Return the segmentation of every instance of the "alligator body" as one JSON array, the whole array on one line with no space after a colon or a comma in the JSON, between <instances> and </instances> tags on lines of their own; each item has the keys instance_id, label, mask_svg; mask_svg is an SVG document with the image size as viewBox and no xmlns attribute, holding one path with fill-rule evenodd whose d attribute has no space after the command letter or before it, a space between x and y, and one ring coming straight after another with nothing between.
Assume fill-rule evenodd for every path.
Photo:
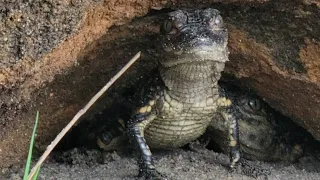
<instances>
[{"instance_id":1,"label":"alligator body","mask_svg":"<svg viewBox=\"0 0 320 180\"><path fill-rule=\"evenodd\" d=\"M293 135L295 126L287 129L283 129L278 121L286 121L283 116L279 116L276 111L270 107L260 98L251 92L242 90L224 83L220 83L220 93L232 101L231 108L234 109L232 116L238 119L239 127L239 136L241 155L245 158L251 160L274 161L278 161L295 162L301 157L303 152L301 145L297 143L296 139ZM227 153L229 152L228 130L228 120L226 117L230 115L223 109L219 109L218 113L215 113L210 123L204 136L210 138L210 140L214 142L222 152Z\"/></svg>"},{"instance_id":2,"label":"alligator body","mask_svg":"<svg viewBox=\"0 0 320 180\"><path fill-rule=\"evenodd\" d=\"M228 137L230 149L230 167L234 168L240 159L239 144L238 119L233 114L234 110L231 105L231 101L225 97L219 90L218 81L220 78L229 54L227 47L228 34L218 10L210 9L187 11L180 10L169 13L161 26L157 46L160 53L158 73L153 74L151 78L143 82L145 88L142 86L138 93L134 112L127 123L129 136L131 141L135 146L140 155L139 160L139 176L149 179L156 179L164 177L156 170L153 162L151 152L149 147L167 149L181 147L194 140L203 134L209 125L214 114L221 109L229 114L226 118L228 126Z\"/></svg>"},{"instance_id":3,"label":"alligator body","mask_svg":"<svg viewBox=\"0 0 320 180\"><path fill-rule=\"evenodd\" d=\"M229 54L227 47L228 34L218 10L210 9L187 11L180 10L169 13L161 26L158 41L158 49L161 53L159 59L159 76L151 78L146 84L150 84L146 90L142 90L141 98L143 97L136 106L137 107L128 123L128 128L131 139L140 154L139 161L139 176L149 178L160 178L161 176L156 170L149 147L154 148L163 148L167 149L180 147L190 142L195 140L204 133L210 122L213 114L221 107L226 108L230 105L230 101L220 97L217 84L223 70ZM232 148L231 157L231 166L233 167L240 160L240 156L238 149L238 130L236 120L230 117L230 127L232 127L230 135Z\"/></svg>"}]
</instances>

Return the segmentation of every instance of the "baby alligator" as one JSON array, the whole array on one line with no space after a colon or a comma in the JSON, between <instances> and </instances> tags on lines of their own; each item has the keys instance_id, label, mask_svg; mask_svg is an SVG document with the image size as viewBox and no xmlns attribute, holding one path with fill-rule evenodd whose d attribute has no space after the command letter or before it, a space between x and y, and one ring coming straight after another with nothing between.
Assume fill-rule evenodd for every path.
<instances>
[{"instance_id":1,"label":"baby alligator","mask_svg":"<svg viewBox=\"0 0 320 180\"><path fill-rule=\"evenodd\" d=\"M302 147L296 143L293 131L295 127L284 129L278 121L287 121L280 116L262 100L252 93L237 89L237 88L220 83L221 93L229 99L231 100L232 104L231 106L234 110L232 116L239 120L239 136L241 153L246 159L268 161L280 161L293 162L298 160L302 155ZM226 117L230 115L224 109L220 109L213 117L204 137L207 137L217 145L222 152L226 153L229 151L228 130L228 120Z\"/></svg>"},{"instance_id":2,"label":"baby alligator","mask_svg":"<svg viewBox=\"0 0 320 180\"><path fill-rule=\"evenodd\" d=\"M218 10L209 8L202 10L179 10L169 13L161 25L159 37L156 41L156 45L159 51L159 64L158 73L154 73L149 80L144 80L143 85L138 93L134 111L127 123L128 131L130 139L137 149L139 153L139 176L148 179L156 179L165 177L156 170L149 147L167 149L180 147L185 145L190 142L195 140L205 132L211 121L213 116L217 111L226 112L226 121L228 125L229 132L228 136L230 149L230 167L233 168L237 165L240 159L238 121L237 116L232 116L236 113L231 101L225 97L223 93L219 92L218 81L228 59L229 52L227 48L228 34Z\"/></svg>"}]
</instances>

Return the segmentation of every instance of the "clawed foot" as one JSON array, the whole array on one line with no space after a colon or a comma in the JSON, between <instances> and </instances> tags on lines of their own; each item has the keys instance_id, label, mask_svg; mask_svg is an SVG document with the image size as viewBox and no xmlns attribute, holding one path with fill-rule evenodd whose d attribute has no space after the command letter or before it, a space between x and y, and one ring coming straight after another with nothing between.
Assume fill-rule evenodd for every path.
<instances>
[{"instance_id":1,"label":"clawed foot","mask_svg":"<svg viewBox=\"0 0 320 180\"><path fill-rule=\"evenodd\" d=\"M264 177L265 180L267 180L269 175L272 173L270 171L259 166L253 164L248 161L241 159L237 166L231 169L232 172L235 172L243 174L247 176L254 177L252 178Z\"/></svg>"},{"instance_id":2,"label":"clawed foot","mask_svg":"<svg viewBox=\"0 0 320 180\"><path fill-rule=\"evenodd\" d=\"M168 178L164 175L159 172L154 168L143 168L145 169L140 169L139 174L137 179L140 180L168 180Z\"/></svg>"}]
</instances>

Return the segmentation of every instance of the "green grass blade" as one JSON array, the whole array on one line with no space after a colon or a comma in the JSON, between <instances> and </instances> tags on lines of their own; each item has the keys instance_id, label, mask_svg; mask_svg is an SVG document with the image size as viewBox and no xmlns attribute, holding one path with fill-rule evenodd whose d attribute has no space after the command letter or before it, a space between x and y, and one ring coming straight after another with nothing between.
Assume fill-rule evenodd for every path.
<instances>
[{"instance_id":1,"label":"green grass blade","mask_svg":"<svg viewBox=\"0 0 320 180\"><path fill-rule=\"evenodd\" d=\"M37 111L36 118L32 134L29 148L29 151L26 164L23 180L27 180L28 179L28 175L30 171L31 160L32 156L33 146L34 144L36 131L38 123L39 115L39 111ZM38 170L37 168L37 172L41 169L39 168Z\"/></svg>"},{"instance_id":2,"label":"green grass blade","mask_svg":"<svg viewBox=\"0 0 320 180\"><path fill-rule=\"evenodd\" d=\"M32 180L37 180L38 174L39 176L40 167L40 165L37 169L37 170L34 176L33 176Z\"/></svg>"}]
</instances>

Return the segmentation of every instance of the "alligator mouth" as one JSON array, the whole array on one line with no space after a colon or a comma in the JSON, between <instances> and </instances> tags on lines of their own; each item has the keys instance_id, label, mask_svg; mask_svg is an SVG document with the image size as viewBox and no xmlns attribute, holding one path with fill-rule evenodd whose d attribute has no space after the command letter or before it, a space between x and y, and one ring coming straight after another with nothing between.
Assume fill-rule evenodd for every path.
<instances>
[{"instance_id":1,"label":"alligator mouth","mask_svg":"<svg viewBox=\"0 0 320 180\"><path fill-rule=\"evenodd\" d=\"M201 60L194 60L184 59L186 60L182 60L176 61L174 60L161 63L166 67L171 67L183 64L187 64L189 63L192 64L190 63L194 64L197 63L201 64L211 62L213 63L214 62L220 63L225 61L205 60L206 59Z\"/></svg>"},{"instance_id":2,"label":"alligator mouth","mask_svg":"<svg viewBox=\"0 0 320 180\"><path fill-rule=\"evenodd\" d=\"M213 62L224 63L229 60L228 59L228 52L224 50L225 51L219 51L213 50L213 49L209 47L205 49L201 48L194 48L189 51L185 52L177 52L173 54L177 55L169 58L169 59L161 61L162 64L166 67L170 67L182 64L193 63L202 63Z\"/></svg>"}]
</instances>

